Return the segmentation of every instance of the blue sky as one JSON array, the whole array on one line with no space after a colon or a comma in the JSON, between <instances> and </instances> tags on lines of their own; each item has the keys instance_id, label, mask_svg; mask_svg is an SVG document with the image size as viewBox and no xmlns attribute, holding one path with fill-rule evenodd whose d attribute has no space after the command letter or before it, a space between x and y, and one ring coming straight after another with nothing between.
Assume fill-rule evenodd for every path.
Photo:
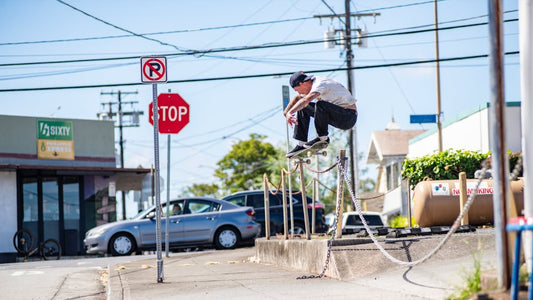
<instances>
[{"instance_id":1,"label":"blue sky","mask_svg":"<svg viewBox=\"0 0 533 300\"><path fill-rule=\"evenodd\" d=\"M120 90L124 92L138 91L137 95L125 95L122 101L140 101L134 108L145 111L140 127L124 129L126 167L149 167L153 162L153 128L148 122L148 105L152 99L151 85L120 86L109 88L92 88L5 92L6 89L80 86L140 82L139 56L179 53L184 50L203 50L320 40L328 28L341 29L344 25L337 19L317 19L313 15L344 13L344 0L318 0L295 1L277 0L235 1L125 1L64 1L69 4L97 18L152 40L132 35L118 29L81 13L55 0L0 1L0 64L19 64L0 67L0 94L1 114L44 117L94 119L102 109L101 102L117 101L115 97L100 93ZM172 194L190 184L212 182L215 165L237 140L247 138L251 132L268 135L268 141L285 149L286 132L281 110L281 87L288 84L288 75L258 78L166 84L158 84L158 92L177 91L189 104L191 122L177 135L172 136ZM354 69L354 85L359 111L357 127L359 152L367 152L371 131L383 130L393 116L402 129L431 129L433 125L408 124L410 114L431 114L436 112L435 65L431 63L392 67ZM417 0L351 0L351 10L355 13L377 12L382 15L352 20L352 27L365 28L370 35L384 36L368 38L368 48L354 47L354 66L359 67L435 59L434 32L398 35L393 33L432 28L434 22L433 1ZM321 42L302 45L217 53L210 55L194 55L168 56L168 77L169 81L330 69L344 67L344 53L340 46L326 50ZM441 62L441 78L442 110L446 119L479 104L490 101L488 58ZM440 59L488 54L489 40L488 25L442 30L440 36ZM488 22L487 0L443 0L438 2L440 28ZM519 55L506 55L505 60L505 101L520 101ZM518 21L511 21L504 24L504 49L509 52L518 50ZM71 63L19 65L25 62L42 62L96 58L131 57L135 58L131 59ZM518 19L517 1L503 1L504 19ZM163 178L166 171L166 136L161 135L161 166ZM346 71L315 73L346 83ZM368 167L362 161L359 168Z\"/></svg>"}]
</instances>

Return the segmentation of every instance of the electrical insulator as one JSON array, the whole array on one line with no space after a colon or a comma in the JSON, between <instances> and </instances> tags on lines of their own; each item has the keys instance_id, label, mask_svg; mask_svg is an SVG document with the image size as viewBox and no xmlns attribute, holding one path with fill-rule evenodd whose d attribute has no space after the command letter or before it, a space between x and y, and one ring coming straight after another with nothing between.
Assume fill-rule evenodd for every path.
<instances>
[{"instance_id":1,"label":"electrical insulator","mask_svg":"<svg viewBox=\"0 0 533 300\"><path fill-rule=\"evenodd\" d=\"M342 49L346 49L346 39L345 41L346 37L345 32L341 30L340 32L339 30L340 35L339 40L340 38L340 45Z\"/></svg>"},{"instance_id":2,"label":"electrical insulator","mask_svg":"<svg viewBox=\"0 0 533 300\"><path fill-rule=\"evenodd\" d=\"M335 31L333 30L328 30L324 32L324 45L325 49L331 49L335 47Z\"/></svg>"},{"instance_id":3,"label":"electrical insulator","mask_svg":"<svg viewBox=\"0 0 533 300\"><path fill-rule=\"evenodd\" d=\"M366 29L366 28L362 29L359 29L356 31L357 43L358 44L360 48L367 48L368 46L368 38L367 40L368 33Z\"/></svg>"}]
</instances>

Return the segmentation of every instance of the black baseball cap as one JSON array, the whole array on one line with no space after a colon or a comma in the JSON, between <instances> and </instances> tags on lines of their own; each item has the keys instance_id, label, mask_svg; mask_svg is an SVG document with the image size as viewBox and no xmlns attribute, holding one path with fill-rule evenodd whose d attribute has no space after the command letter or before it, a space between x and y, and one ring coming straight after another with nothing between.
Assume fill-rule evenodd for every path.
<instances>
[{"instance_id":1,"label":"black baseball cap","mask_svg":"<svg viewBox=\"0 0 533 300\"><path fill-rule=\"evenodd\" d=\"M313 79L313 76L307 75L304 72L300 71L298 72L296 72L291 76L289 81L291 86L293 88L298 86L300 82L305 82L305 81Z\"/></svg>"}]
</instances>

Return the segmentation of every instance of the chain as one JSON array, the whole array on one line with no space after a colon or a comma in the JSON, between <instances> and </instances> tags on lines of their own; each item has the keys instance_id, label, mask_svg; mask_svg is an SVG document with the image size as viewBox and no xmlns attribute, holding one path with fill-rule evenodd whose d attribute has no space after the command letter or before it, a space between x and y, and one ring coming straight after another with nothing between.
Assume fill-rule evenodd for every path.
<instances>
[{"instance_id":1,"label":"chain","mask_svg":"<svg viewBox=\"0 0 533 300\"><path fill-rule=\"evenodd\" d=\"M321 186L330 191L334 193L336 193L336 189L333 189L327 186L319 180L317 178L317 181Z\"/></svg>"},{"instance_id":2,"label":"chain","mask_svg":"<svg viewBox=\"0 0 533 300\"><path fill-rule=\"evenodd\" d=\"M337 223L339 218L341 206L341 198L339 197L336 207L336 214L334 220L333 227L332 238L328 240L327 252L326 257L323 268L320 274L316 275L305 275L295 278L298 279L310 279L321 278L324 276L327 269L329 265L329 263L331 259L331 254L333 243L335 239L337 231ZM340 159L341 158L337 157L337 163L333 166L340 166Z\"/></svg>"},{"instance_id":3,"label":"chain","mask_svg":"<svg viewBox=\"0 0 533 300\"><path fill-rule=\"evenodd\" d=\"M307 164L304 165L306 169L307 169L315 173L322 174L322 173L326 173L330 171L337 166L338 162L337 162L330 167L324 170L317 170L310 168L312 167L307 166Z\"/></svg>"},{"instance_id":4,"label":"chain","mask_svg":"<svg viewBox=\"0 0 533 300\"><path fill-rule=\"evenodd\" d=\"M296 169L297 171L299 166L297 164L294 169L292 171L288 171L283 168L282 171L282 172L286 174L291 175L296 172Z\"/></svg>"},{"instance_id":5,"label":"chain","mask_svg":"<svg viewBox=\"0 0 533 300\"><path fill-rule=\"evenodd\" d=\"M416 261L411 262L407 262L399 260L390 255L379 243L372 233L362 214L362 211L359 203L354 195L348 176L346 176L346 170L341 165L339 166L342 175L347 184L353 203L356 208L362 222L370 237L376 246L384 255L386 257L393 262L405 266L409 266L411 267L419 264L431 258L447 241L460 225L460 221L468 211L477 194L477 191L488 168L487 162L483 160L482 166L483 166L481 175L475 188L465 204L461 213L455 220L451 229L436 247L429 253L427 255Z\"/></svg>"},{"instance_id":6,"label":"chain","mask_svg":"<svg viewBox=\"0 0 533 300\"><path fill-rule=\"evenodd\" d=\"M521 170L522 170L522 158L521 154L518 158L513 170L510 176L510 180L513 181L517 180Z\"/></svg>"}]
</instances>

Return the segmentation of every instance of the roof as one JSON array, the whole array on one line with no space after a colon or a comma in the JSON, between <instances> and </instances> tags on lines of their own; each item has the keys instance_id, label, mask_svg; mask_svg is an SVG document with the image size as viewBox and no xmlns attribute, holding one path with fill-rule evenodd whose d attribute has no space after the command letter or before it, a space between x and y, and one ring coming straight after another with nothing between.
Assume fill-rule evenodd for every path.
<instances>
[{"instance_id":1,"label":"roof","mask_svg":"<svg viewBox=\"0 0 533 300\"><path fill-rule=\"evenodd\" d=\"M151 169L140 168L122 168L100 167L83 167L61 166L24 165L0 164L0 171L5 170L48 170L53 172L57 175L87 175L110 176L115 176L117 190L142 190L143 179L150 174Z\"/></svg>"},{"instance_id":2,"label":"roof","mask_svg":"<svg viewBox=\"0 0 533 300\"><path fill-rule=\"evenodd\" d=\"M409 140L425 132L425 130L386 130L382 131L372 131L366 164L380 164L386 156L403 156L407 155L409 147Z\"/></svg>"}]
</instances>

